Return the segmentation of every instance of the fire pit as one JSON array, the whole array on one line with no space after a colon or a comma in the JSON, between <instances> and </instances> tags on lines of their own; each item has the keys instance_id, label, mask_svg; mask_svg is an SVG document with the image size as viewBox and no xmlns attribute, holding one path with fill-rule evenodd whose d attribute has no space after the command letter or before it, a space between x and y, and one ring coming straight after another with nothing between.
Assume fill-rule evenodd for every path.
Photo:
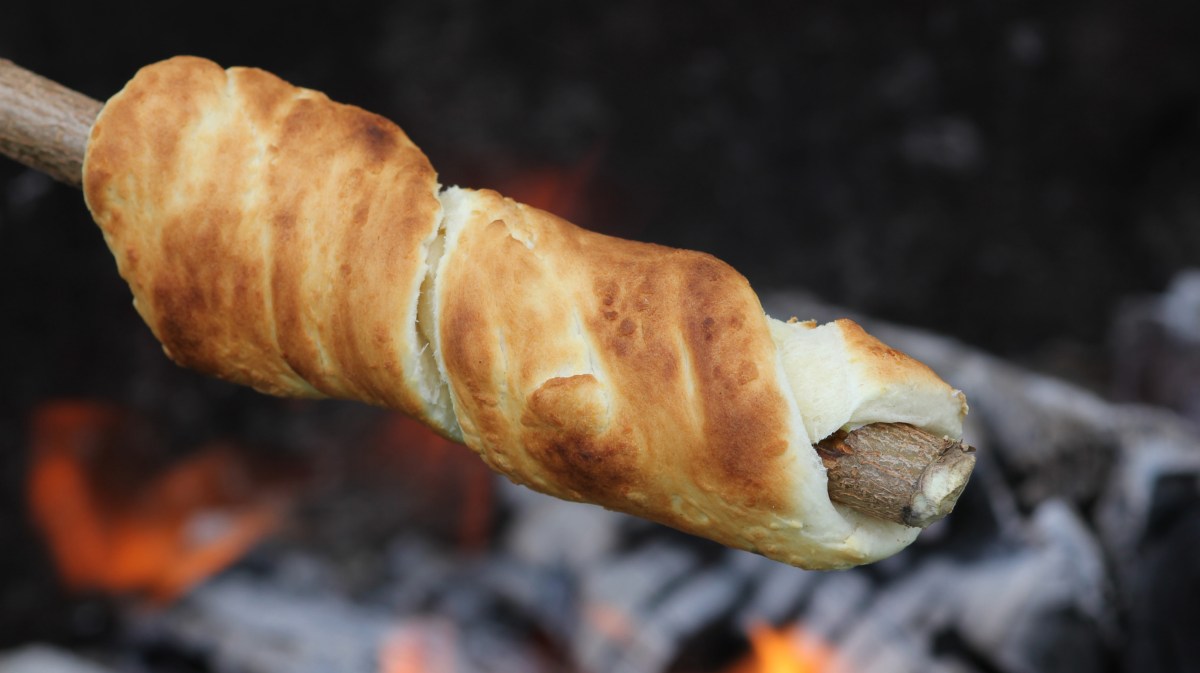
<instances>
[{"instance_id":1,"label":"fire pit","mask_svg":"<svg viewBox=\"0 0 1200 673\"><path fill-rule=\"evenodd\" d=\"M1077 387L1030 373L942 338L883 325L874 328L962 382L976 401L972 416L984 459L956 514L929 530L912 548L878 565L840 573L805 572L590 506L560 502L496 480L463 448L436 437L414 422L376 410L320 404L273 414L277 400L253 401L282 425L301 422L308 437L331 433L328 445L282 456L252 445L194 448L186 458L169 460L170 449L143 449L151 428L107 407L75 401L41 407L31 430L30 508L56 558L62 585L94 596L40 609L74 613L63 634L89 644L81 650L112 670L313 671L632 671L650 673L717 671L1134 671L1193 659L1197 610L1184 596L1194 581L1200 437L1190 423L1166 411L1107 403ZM822 317L831 310L797 295L776 295L773 307ZM45 653L20 648L7 656L10 667Z\"/></svg>"},{"instance_id":2,"label":"fire pit","mask_svg":"<svg viewBox=\"0 0 1200 673\"><path fill-rule=\"evenodd\" d=\"M356 56L324 47L306 61L285 44L213 56L275 67L289 77L400 119L446 170L445 181L489 185L599 230L721 253L763 287L805 287L869 313L923 325L949 337L861 318L884 341L924 361L969 395L968 438L980 448L977 472L955 511L902 554L874 566L838 573L805 572L601 509L544 498L493 477L470 452L395 414L347 403L275 400L180 370L167 361L128 304L128 293L76 195L8 162L0 164L3 392L0 464L0 671L237 671L771 673L786 671L1191 671L1200 666L1194 635L1200 632L1200 436L1195 395L1197 284L1185 274L1166 280L1192 257L1185 149L1199 152L1186 107L1172 117L1163 84L1104 68L1114 34L1135 41L1139 26L1182 21L1165 10L1132 17L1115 6L984 17L968 7L913 14L892 7L865 24L835 6L791 10L764 34L762 16L699 10L693 26L664 9L630 3L555 17L519 3L504 12L469 1L445 18L402 7L373 7L378 32ZM90 66L13 36L11 58L103 98L148 57L107 51ZM765 293L770 314L824 320L845 315L804 293ZM1140 189L1112 176L1126 160L1148 168ZM494 35L538 34L554 59ZM1126 128L1157 125L1168 151ZM1166 41L1177 62L1192 62L1193 45ZM1163 289L1108 312L1117 295ZM201 17L195 31L243 30ZM1148 72L1171 72L1160 57L1142 56ZM14 15L37 25L38 10L19 6ZM1094 67L1114 74L1102 83L1084 76ZM1058 108L1028 111L1032 99ZM314 28L300 42L322 44Z\"/></svg>"}]
</instances>

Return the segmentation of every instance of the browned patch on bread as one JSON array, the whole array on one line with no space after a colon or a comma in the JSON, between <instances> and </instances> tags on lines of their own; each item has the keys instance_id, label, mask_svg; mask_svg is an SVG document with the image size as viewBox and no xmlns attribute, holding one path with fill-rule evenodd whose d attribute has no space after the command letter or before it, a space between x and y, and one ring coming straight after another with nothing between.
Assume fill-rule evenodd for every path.
<instances>
[{"instance_id":1,"label":"browned patch on bread","mask_svg":"<svg viewBox=\"0 0 1200 673\"><path fill-rule=\"evenodd\" d=\"M632 469L631 455L637 450L633 443L610 437L579 432L560 431L552 434L536 435L527 439L526 449L540 467L539 476L553 484L555 494L568 499L606 505L612 508L620 508L623 503L623 496L629 492L640 476ZM533 481L524 483L538 489L541 484Z\"/></svg>"},{"instance_id":2,"label":"browned patch on bread","mask_svg":"<svg viewBox=\"0 0 1200 673\"><path fill-rule=\"evenodd\" d=\"M522 421L528 426L592 433L602 432L607 422L607 403L605 390L593 374L580 374L571 376L550 378L531 394L526 404L527 413Z\"/></svg>"},{"instance_id":3,"label":"browned patch on bread","mask_svg":"<svg viewBox=\"0 0 1200 673\"><path fill-rule=\"evenodd\" d=\"M575 499L594 499L599 495L609 502L616 502L636 479L636 449L628 437L608 430L609 420L607 395L602 385L591 373L549 379L530 395L522 418L523 440L530 455L544 470L543 476L566 488Z\"/></svg>"},{"instance_id":4,"label":"browned patch on bread","mask_svg":"<svg viewBox=\"0 0 1200 673\"><path fill-rule=\"evenodd\" d=\"M388 161L399 147L395 135L391 130L392 124L387 120L377 115L364 113L357 119L359 140L366 149L366 154L370 159L370 163L380 163Z\"/></svg>"},{"instance_id":5,"label":"browned patch on bread","mask_svg":"<svg viewBox=\"0 0 1200 673\"><path fill-rule=\"evenodd\" d=\"M758 544L749 532L772 512L786 510L793 496L790 478L782 463L790 420L775 377L775 352L757 300L743 277L708 255L613 239L583 231L549 214L484 191L476 194L477 214L451 248L439 282L442 352L463 425L496 428L477 437L477 450L495 466L497 453L506 456L502 471L516 481L562 497L598 503L751 548ZM528 232L533 247L514 242L508 231ZM498 412L487 400L501 399Z\"/></svg>"},{"instance_id":6,"label":"browned patch on bread","mask_svg":"<svg viewBox=\"0 0 1200 673\"><path fill-rule=\"evenodd\" d=\"M744 277L717 259L697 254L687 269L684 294L686 321L685 339L690 352L705 419L703 429L710 450L699 461L697 481L719 492L723 498L751 507L780 508L784 505L786 484L779 484L777 462L788 446L783 430L787 425L785 402L771 379L759 376L760 369L773 372L773 345L754 312L762 312ZM748 312L757 319L745 320Z\"/></svg>"}]
</instances>

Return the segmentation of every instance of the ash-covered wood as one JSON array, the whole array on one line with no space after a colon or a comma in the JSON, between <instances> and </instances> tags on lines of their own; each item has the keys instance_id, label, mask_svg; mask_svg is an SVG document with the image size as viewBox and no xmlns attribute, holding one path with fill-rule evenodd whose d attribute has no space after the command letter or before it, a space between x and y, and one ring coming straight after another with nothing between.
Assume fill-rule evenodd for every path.
<instances>
[{"instance_id":1,"label":"ash-covered wood","mask_svg":"<svg viewBox=\"0 0 1200 673\"><path fill-rule=\"evenodd\" d=\"M974 449L960 441L931 434L911 425L898 423L876 423L863 426L851 432L840 431L818 443L816 448L827 470L829 495L832 500L874 517L914 527L924 528L950 513L966 485L975 464Z\"/></svg>"},{"instance_id":2,"label":"ash-covered wood","mask_svg":"<svg viewBox=\"0 0 1200 673\"><path fill-rule=\"evenodd\" d=\"M25 646L10 652L0 653L0 673L113 673L110 669L81 658L70 652L49 645L35 644Z\"/></svg>"},{"instance_id":3,"label":"ash-covered wood","mask_svg":"<svg viewBox=\"0 0 1200 673\"><path fill-rule=\"evenodd\" d=\"M24 164L71 186L80 187L82 180L82 167L90 128L102 107L101 103L18 66L7 59L0 59L0 152Z\"/></svg>"}]
</instances>

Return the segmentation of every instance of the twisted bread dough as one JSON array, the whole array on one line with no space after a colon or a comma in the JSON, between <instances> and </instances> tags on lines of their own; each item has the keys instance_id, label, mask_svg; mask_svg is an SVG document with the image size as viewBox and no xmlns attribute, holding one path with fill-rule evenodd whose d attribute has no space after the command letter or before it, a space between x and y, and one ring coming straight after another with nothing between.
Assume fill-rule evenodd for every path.
<instances>
[{"instance_id":1,"label":"twisted bread dough","mask_svg":"<svg viewBox=\"0 0 1200 673\"><path fill-rule=\"evenodd\" d=\"M906 422L939 434L959 437L965 401L926 367L885 346L847 320L819 326L768 319L743 276L710 255L605 237L487 190L441 189L430 162L399 128L385 119L255 69L224 69L204 59L180 57L146 67L105 106L91 133L84 170L85 198L136 298L135 305L170 357L182 365L278 395L349 398L399 409L473 448L496 471L539 491L635 514L805 568L843 568L889 555L911 542L918 530L876 520L830 502L814 442L840 429L875 422Z\"/></svg>"}]
</instances>

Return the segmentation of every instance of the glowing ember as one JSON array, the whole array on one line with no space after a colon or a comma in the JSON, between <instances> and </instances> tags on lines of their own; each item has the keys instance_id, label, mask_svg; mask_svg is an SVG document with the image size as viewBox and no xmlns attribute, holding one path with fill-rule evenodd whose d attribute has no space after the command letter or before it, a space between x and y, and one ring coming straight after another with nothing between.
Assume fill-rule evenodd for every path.
<instances>
[{"instance_id":1,"label":"glowing ember","mask_svg":"<svg viewBox=\"0 0 1200 673\"><path fill-rule=\"evenodd\" d=\"M427 621L413 619L398 625L385 636L380 648L380 673L433 673L457 671L456 638L457 629L448 622L431 620Z\"/></svg>"},{"instance_id":2,"label":"glowing ember","mask_svg":"<svg viewBox=\"0 0 1200 673\"><path fill-rule=\"evenodd\" d=\"M568 219L579 218L584 199L584 193L595 170L597 154L593 153L576 166L567 168L547 168L524 171L517 177L509 180L502 187L501 192L516 200L542 209Z\"/></svg>"},{"instance_id":3,"label":"glowing ember","mask_svg":"<svg viewBox=\"0 0 1200 673\"><path fill-rule=\"evenodd\" d=\"M749 636L753 651L751 656L731 669L728 673L830 673L834 670L835 652L819 638L797 626L777 630L765 624L760 624L751 628Z\"/></svg>"},{"instance_id":4,"label":"glowing ember","mask_svg":"<svg viewBox=\"0 0 1200 673\"><path fill-rule=\"evenodd\" d=\"M44 406L34 416L31 428L32 458L28 496L32 515L49 545L64 583L75 590L96 590L144 596L159 601L169 600L233 561L276 525L281 508L278 487L264 487L253 480L247 465L230 447L212 446L147 478L134 450L140 427L118 409L95 403L61 402ZM131 471L143 477L129 480Z\"/></svg>"}]
</instances>

